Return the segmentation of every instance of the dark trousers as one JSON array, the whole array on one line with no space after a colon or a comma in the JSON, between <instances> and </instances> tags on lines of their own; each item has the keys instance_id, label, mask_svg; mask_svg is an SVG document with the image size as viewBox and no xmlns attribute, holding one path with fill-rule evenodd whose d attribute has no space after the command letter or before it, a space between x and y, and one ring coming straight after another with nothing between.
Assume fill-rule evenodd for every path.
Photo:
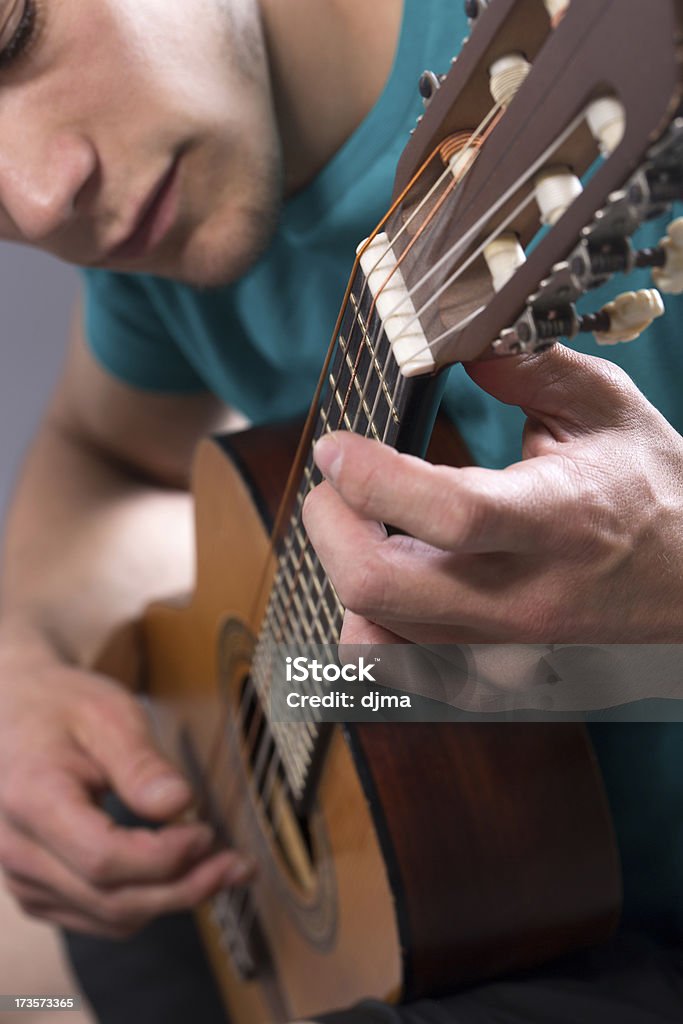
<instances>
[{"instance_id":1,"label":"dark trousers","mask_svg":"<svg viewBox=\"0 0 683 1024\"><path fill-rule=\"evenodd\" d=\"M683 1019L683 948L661 944L640 934L621 934L608 946L567 957L541 970L473 988L458 995L395 1008L372 1002L320 1018L327 1024L614 1024L679 1024ZM66 942L71 962L101 1024L227 1024L215 983L206 966L197 933L190 915L178 915L161 919L133 939L123 943L66 935Z\"/></svg>"},{"instance_id":2,"label":"dark trousers","mask_svg":"<svg viewBox=\"0 0 683 1024\"><path fill-rule=\"evenodd\" d=\"M683 947L634 932L618 934L612 942L601 948L572 955L537 971L473 988L458 995L394 1008L372 1001L319 1018L327 1024L614 1024L683 1024ZM65 933L66 951L80 984L101 1024L224 1024L228 1020L216 984L206 962L200 937L190 913L162 917L131 939L121 942ZM141 823L114 799L108 803L108 809L117 822L130 825ZM252 1024L271 1024L263 1020Z\"/></svg>"}]
</instances>

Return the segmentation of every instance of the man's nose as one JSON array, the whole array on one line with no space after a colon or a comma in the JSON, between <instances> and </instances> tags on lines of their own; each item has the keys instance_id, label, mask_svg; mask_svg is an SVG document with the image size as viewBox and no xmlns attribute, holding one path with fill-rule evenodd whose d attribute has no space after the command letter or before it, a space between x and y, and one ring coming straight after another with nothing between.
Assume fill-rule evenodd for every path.
<instances>
[{"instance_id":1,"label":"man's nose","mask_svg":"<svg viewBox=\"0 0 683 1024\"><path fill-rule=\"evenodd\" d=\"M0 203L14 224L22 240L38 246L66 224L77 211L78 200L83 194L86 186L96 173L98 161L95 149L85 137L75 134L64 134L54 138L40 159L34 156L29 160L14 158L8 150L0 162Z\"/></svg>"}]
</instances>

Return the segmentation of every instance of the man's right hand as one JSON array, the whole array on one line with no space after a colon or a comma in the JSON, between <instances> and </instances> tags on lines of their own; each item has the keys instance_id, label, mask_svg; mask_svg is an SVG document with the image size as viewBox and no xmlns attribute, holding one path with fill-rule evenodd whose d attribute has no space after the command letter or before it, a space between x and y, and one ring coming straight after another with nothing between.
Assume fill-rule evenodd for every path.
<instances>
[{"instance_id":1,"label":"man's right hand","mask_svg":"<svg viewBox=\"0 0 683 1024\"><path fill-rule=\"evenodd\" d=\"M160 914L192 907L221 888L246 881L251 868L236 852L215 849L211 828L201 823L168 824L193 802L189 784L155 748L143 710L131 696L106 678L61 665L45 653L0 655L0 860L9 889L26 912L70 929L110 937L126 937ZM101 797L110 789L138 816L159 823L159 829L119 827L99 806Z\"/></svg>"}]
</instances>

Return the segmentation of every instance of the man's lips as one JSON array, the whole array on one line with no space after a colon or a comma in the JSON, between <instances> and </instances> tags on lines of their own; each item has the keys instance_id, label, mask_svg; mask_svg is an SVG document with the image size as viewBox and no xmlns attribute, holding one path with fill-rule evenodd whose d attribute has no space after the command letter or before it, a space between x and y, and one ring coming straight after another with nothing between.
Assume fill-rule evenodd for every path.
<instances>
[{"instance_id":1,"label":"man's lips","mask_svg":"<svg viewBox=\"0 0 683 1024\"><path fill-rule=\"evenodd\" d=\"M152 251L163 239L170 229L175 220L178 202L178 171L180 160L178 156L141 206L132 229L122 242L118 243L107 252L104 263L132 259L143 256Z\"/></svg>"}]
</instances>

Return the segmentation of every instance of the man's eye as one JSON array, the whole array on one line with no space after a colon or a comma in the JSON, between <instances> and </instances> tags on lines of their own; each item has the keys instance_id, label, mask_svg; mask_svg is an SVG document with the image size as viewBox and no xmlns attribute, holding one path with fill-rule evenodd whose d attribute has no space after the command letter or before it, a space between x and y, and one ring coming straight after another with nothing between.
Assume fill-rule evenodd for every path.
<instances>
[{"instance_id":1,"label":"man's eye","mask_svg":"<svg viewBox=\"0 0 683 1024\"><path fill-rule=\"evenodd\" d=\"M21 16L12 36L6 44L0 48L0 69L4 68L19 58L29 45L33 36L36 24L36 0L24 0L23 9Z\"/></svg>"}]
</instances>

